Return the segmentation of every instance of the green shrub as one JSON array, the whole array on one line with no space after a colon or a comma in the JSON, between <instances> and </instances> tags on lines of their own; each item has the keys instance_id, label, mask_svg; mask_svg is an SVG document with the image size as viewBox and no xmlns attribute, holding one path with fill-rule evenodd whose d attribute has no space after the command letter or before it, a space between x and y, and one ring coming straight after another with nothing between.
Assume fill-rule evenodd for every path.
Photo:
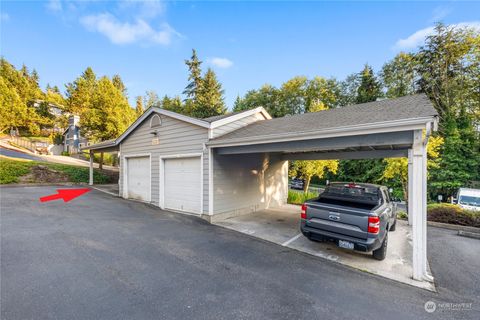
<instances>
[{"instance_id":1,"label":"green shrub","mask_svg":"<svg viewBox=\"0 0 480 320\"><path fill-rule=\"evenodd\" d=\"M318 193L311 192L307 192L299 191L289 190L288 195L288 203L293 204L302 204L307 200L318 197Z\"/></svg>"},{"instance_id":2,"label":"green shrub","mask_svg":"<svg viewBox=\"0 0 480 320\"><path fill-rule=\"evenodd\" d=\"M476 227L480 227L480 212L465 210L463 210L460 206L451 204L443 203L438 204L429 204L427 207L427 220L437 222L453 224L459 225Z\"/></svg>"},{"instance_id":3,"label":"green shrub","mask_svg":"<svg viewBox=\"0 0 480 320\"><path fill-rule=\"evenodd\" d=\"M69 152L65 151L64 151L60 154L63 156L70 156Z\"/></svg>"},{"instance_id":4,"label":"green shrub","mask_svg":"<svg viewBox=\"0 0 480 320\"><path fill-rule=\"evenodd\" d=\"M54 170L62 172L69 176L70 182L77 183L89 183L89 168L85 167L81 167L61 164L45 164L50 168ZM112 182L110 177L104 174L100 171L94 168L94 174L93 176L95 184L103 184Z\"/></svg>"},{"instance_id":5,"label":"green shrub","mask_svg":"<svg viewBox=\"0 0 480 320\"><path fill-rule=\"evenodd\" d=\"M59 145L63 144L64 136L59 133L53 133L50 138L54 145Z\"/></svg>"},{"instance_id":6,"label":"green shrub","mask_svg":"<svg viewBox=\"0 0 480 320\"><path fill-rule=\"evenodd\" d=\"M401 219L405 219L405 220L408 218L408 214L404 211L399 211L397 214L397 218Z\"/></svg>"}]
</instances>

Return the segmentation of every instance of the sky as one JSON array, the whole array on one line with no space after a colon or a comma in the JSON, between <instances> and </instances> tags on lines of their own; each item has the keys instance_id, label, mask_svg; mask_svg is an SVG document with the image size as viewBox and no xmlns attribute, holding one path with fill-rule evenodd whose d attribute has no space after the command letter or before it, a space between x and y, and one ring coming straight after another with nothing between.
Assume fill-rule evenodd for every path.
<instances>
[{"instance_id":1,"label":"sky","mask_svg":"<svg viewBox=\"0 0 480 320\"><path fill-rule=\"evenodd\" d=\"M119 74L127 87L130 103L134 105L135 96L144 95L147 90L155 90L160 95L181 95L187 83L188 72L183 60L190 58L192 47L197 50L204 72L209 66L215 71L224 88L227 106L231 108L236 97L267 83L277 86L295 76L344 78L349 74L360 71L366 62L376 70L400 51L412 51L422 44L436 22L441 21L447 24L467 25L480 29L480 2L434 1L413 2L373 1L299 2L247 1L165 1L159 0L137 1L133 0L117 1L2 1L0 3L0 54L18 68L23 64L38 71L42 88L48 83L63 90L66 83L71 82L90 65L98 76Z\"/></svg>"}]
</instances>

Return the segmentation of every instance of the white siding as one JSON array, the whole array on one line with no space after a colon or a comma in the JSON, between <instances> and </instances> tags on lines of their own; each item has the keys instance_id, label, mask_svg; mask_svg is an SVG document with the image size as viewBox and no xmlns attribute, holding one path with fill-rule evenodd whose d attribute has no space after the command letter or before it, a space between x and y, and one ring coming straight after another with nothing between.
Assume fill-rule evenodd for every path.
<instances>
[{"instance_id":1,"label":"white siding","mask_svg":"<svg viewBox=\"0 0 480 320\"><path fill-rule=\"evenodd\" d=\"M204 213L208 213L208 151L203 147L208 138L208 130L204 128L163 115L161 115L162 125L154 128L158 132L159 144L152 144L152 139L155 137L150 133L154 130L150 127L150 117L137 127L121 144L121 157L136 154L151 153L151 202L157 205L159 204L159 159L160 155L169 155L199 153L203 152L205 165L203 169L204 175L203 181L204 185L204 193L207 193L203 200ZM120 194L123 194L123 190L122 172L120 172L120 179L119 184L120 190ZM123 170L123 163L121 163L120 169Z\"/></svg>"},{"instance_id":2,"label":"white siding","mask_svg":"<svg viewBox=\"0 0 480 320\"><path fill-rule=\"evenodd\" d=\"M212 137L215 138L228 133L236 130L242 127L243 127L260 120L265 120L264 116L259 112L258 113L251 115L230 123L221 126L214 129L213 128Z\"/></svg>"},{"instance_id":3,"label":"white siding","mask_svg":"<svg viewBox=\"0 0 480 320\"><path fill-rule=\"evenodd\" d=\"M214 194L213 197L214 207L213 205L214 215L221 214L233 215L253 212L267 208L279 206L286 203L288 194L288 162L267 154L245 154L243 155L214 155L213 172L214 170L213 181Z\"/></svg>"}]
</instances>

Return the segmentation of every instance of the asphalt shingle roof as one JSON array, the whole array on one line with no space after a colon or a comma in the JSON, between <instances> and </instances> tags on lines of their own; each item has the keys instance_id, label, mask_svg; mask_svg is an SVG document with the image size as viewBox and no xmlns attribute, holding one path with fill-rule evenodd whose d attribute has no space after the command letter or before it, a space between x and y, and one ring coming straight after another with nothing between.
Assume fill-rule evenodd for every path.
<instances>
[{"instance_id":1,"label":"asphalt shingle roof","mask_svg":"<svg viewBox=\"0 0 480 320\"><path fill-rule=\"evenodd\" d=\"M318 112L287 116L268 120L259 121L212 140L211 141L215 143L238 139L245 139L264 136L279 135L287 133L293 134L298 133L305 133L333 128L390 121L402 120L426 117L432 117L437 115L436 111L428 98L425 94L417 94L394 99L389 99L337 108Z\"/></svg>"}]
</instances>

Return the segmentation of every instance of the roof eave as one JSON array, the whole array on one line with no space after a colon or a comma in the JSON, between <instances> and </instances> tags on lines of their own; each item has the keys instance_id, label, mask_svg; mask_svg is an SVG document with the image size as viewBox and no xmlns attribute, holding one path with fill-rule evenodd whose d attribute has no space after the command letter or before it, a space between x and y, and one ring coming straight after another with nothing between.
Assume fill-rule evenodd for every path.
<instances>
[{"instance_id":1,"label":"roof eave","mask_svg":"<svg viewBox=\"0 0 480 320\"><path fill-rule=\"evenodd\" d=\"M433 123L434 125L438 118L437 116L430 116L424 117L389 121L375 123L371 123L353 126L338 127L321 130L294 133L290 133L267 135L252 137L239 138L219 141L212 140L206 143L207 146L214 147L219 147L234 146L246 144L258 144L279 142L288 141L293 141L303 139L319 139L324 138L346 136L358 134L401 131L420 129L424 129L428 123Z\"/></svg>"},{"instance_id":2,"label":"roof eave","mask_svg":"<svg viewBox=\"0 0 480 320\"><path fill-rule=\"evenodd\" d=\"M266 120L272 119L272 118L268 112L262 107L257 107L257 108L249 110L221 119L214 121L210 123L210 129L214 129L227 124L255 114L260 113L263 115Z\"/></svg>"}]
</instances>

